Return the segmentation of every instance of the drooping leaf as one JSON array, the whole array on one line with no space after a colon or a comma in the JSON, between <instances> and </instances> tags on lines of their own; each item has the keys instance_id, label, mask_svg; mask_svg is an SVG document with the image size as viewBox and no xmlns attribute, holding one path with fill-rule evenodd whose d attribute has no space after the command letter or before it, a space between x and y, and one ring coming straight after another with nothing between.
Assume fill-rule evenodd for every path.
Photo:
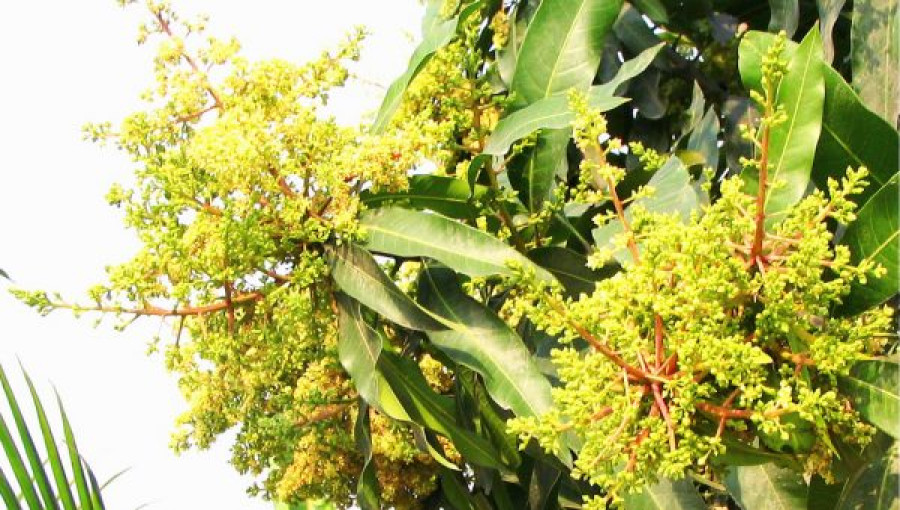
<instances>
[{"instance_id":1,"label":"drooping leaf","mask_svg":"<svg viewBox=\"0 0 900 510\"><path fill-rule=\"evenodd\" d=\"M418 296L424 307L446 320L452 329L428 332L429 340L455 362L468 367L480 374L491 397L501 406L512 411L518 416L538 416L551 407L552 401L549 383L532 360L530 353L521 339L507 324L488 308L463 293L453 272L445 268L429 267L420 274Z\"/></svg>"},{"instance_id":2,"label":"drooping leaf","mask_svg":"<svg viewBox=\"0 0 900 510\"><path fill-rule=\"evenodd\" d=\"M785 31L789 38L793 36L797 29L799 18L799 4L798 0L768 0L771 12L771 16L768 29L771 32Z\"/></svg>"},{"instance_id":3,"label":"drooping leaf","mask_svg":"<svg viewBox=\"0 0 900 510\"><path fill-rule=\"evenodd\" d=\"M363 456L363 466L357 483L356 494L356 501L361 510L377 510L381 508L379 488L373 457L372 444L368 406L364 400L360 399L357 417L354 427L354 435L358 452Z\"/></svg>"},{"instance_id":4,"label":"drooping leaf","mask_svg":"<svg viewBox=\"0 0 900 510\"><path fill-rule=\"evenodd\" d=\"M675 480L661 479L657 483L644 487L639 494L630 494L625 497L625 510L705 510L707 507L697 490L689 480L685 479Z\"/></svg>"},{"instance_id":5,"label":"drooping leaf","mask_svg":"<svg viewBox=\"0 0 900 510\"><path fill-rule=\"evenodd\" d=\"M15 492L2 469L0 469L0 497L6 506L7 510L19 510L22 508Z\"/></svg>"},{"instance_id":6,"label":"drooping leaf","mask_svg":"<svg viewBox=\"0 0 900 510\"><path fill-rule=\"evenodd\" d=\"M381 315L394 322L405 327L417 330L432 330L445 328L438 321L423 310L396 286L394 282L384 274L373 257L365 250L353 244L347 243L333 250L331 260L331 275L342 291Z\"/></svg>"},{"instance_id":7,"label":"drooping leaf","mask_svg":"<svg viewBox=\"0 0 900 510\"><path fill-rule=\"evenodd\" d=\"M864 467L847 481L835 507L836 510L900 510L900 497L898 493L900 489L900 459L896 443L876 461Z\"/></svg>"},{"instance_id":8,"label":"drooping leaf","mask_svg":"<svg viewBox=\"0 0 900 510\"><path fill-rule=\"evenodd\" d=\"M900 152L900 134L887 122L864 106L860 99L839 73L826 64L822 64L826 86L822 131L816 152L812 177L819 189L826 189L827 177L838 179L845 174L848 167L867 167L870 173L868 180L872 183L859 195L853 198L858 204L865 204L871 196L889 181L900 169L896 155Z\"/></svg>"},{"instance_id":9,"label":"drooping leaf","mask_svg":"<svg viewBox=\"0 0 900 510\"><path fill-rule=\"evenodd\" d=\"M851 53L853 76L853 86L868 107L892 125L897 126L900 109L900 50L900 2L896 0L862 0L854 3L851 30Z\"/></svg>"},{"instance_id":10,"label":"drooping leaf","mask_svg":"<svg viewBox=\"0 0 900 510\"><path fill-rule=\"evenodd\" d=\"M537 277L546 280L552 280L552 275L532 263L523 255L491 235L443 216L394 207L388 207L363 213L360 223L366 229L367 239L364 246L371 251L404 257L427 257L435 259L459 272L470 276L481 277L496 275L514 275L513 271L508 264L512 263L534 268Z\"/></svg>"},{"instance_id":11,"label":"drooping leaf","mask_svg":"<svg viewBox=\"0 0 900 510\"><path fill-rule=\"evenodd\" d=\"M437 394L428 385L414 361L385 350L379 359L379 369L398 397L408 414L414 422L450 438L456 448L467 460L485 467L499 468L498 455L488 442L479 436L458 426L454 417L452 404L448 398Z\"/></svg>"},{"instance_id":12,"label":"drooping leaf","mask_svg":"<svg viewBox=\"0 0 900 510\"><path fill-rule=\"evenodd\" d=\"M338 354L342 365L350 376L360 396L370 405L385 414L399 420L410 421L408 417L381 373L377 369L378 360L381 354L383 342L381 337L362 316L359 303L339 292L336 297L338 308L339 335L338 344Z\"/></svg>"},{"instance_id":13,"label":"drooping leaf","mask_svg":"<svg viewBox=\"0 0 900 510\"><path fill-rule=\"evenodd\" d=\"M898 197L900 181L896 175L876 191L858 212L856 221L851 223L841 241L850 248L852 261L857 263L863 260L871 260L881 265L887 272L880 278L871 277L863 284L855 282L849 295L843 299L844 303L841 309L842 313L852 314L881 303L897 294L899 282L898 267L900 260L898 256L898 235L900 235Z\"/></svg>"},{"instance_id":14,"label":"drooping leaf","mask_svg":"<svg viewBox=\"0 0 900 510\"><path fill-rule=\"evenodd\" d=\"M744 510L807 510L807 487L801 473L791 469L777 467L774 463L756 466L742 466L736 467L729 473L724 482L730 494Z\"/></svg>"},{"instance_id":15,"label":"drooping leaf","mask_svg":"<svg viewBox=\"0 0 900 510\"><path fill-rule=\"evenodd\" d=\"M817 141L821 130L825 88L821 59L822 49L818 28L814 26L794 52L789 54L788 69L778 88L777 104L784 108L788 120L771 128L768 152L768 182L782 182L780 187L771 188L766 198L765 209L771 220L776 221L779 215L801 198L806 190L812 169ZM765 53L768 46L759 46L766 39L757 37L752 32L740 43L739 62L742 78L747 86L758 86L759 68L753 68ZM756 193L758 175L754 172L744 172L743 176L749 193Z\"/></svg>"},{"instance_id":16,"label":"drooping leaf","mask_svg":"<svg viewBox=\"0 0 900 510\"><path fill-rule=\"evenodd\" d=\"M697 190L691 184L690 175L681 161L676 157L672 157L654 175L647 184L655 190L653 195L635 201L649 212L668 214L677 213L684 222L689 218L692 211L696 210L703 201ZM599 247L609 246L614 236L622 232L623 228L618 219L613 219L604 225L593 230L594 243ZM619 250L613 255L621 262L630 260L631 255L625 250ZM625 212L626 218L630 220L632 216L630 206Z\"/></svg>"},{"instance_id":17,"label":"drooping leaf","mask_svg":"<svg viewBox=\"0 0 900 510\"><path fill-rule=\"evenodd\" d=\"M849 375L839 378L839 384L842 390L852 401L854 409L859 412L862 417L883 431L896 439L900 437L900 422L897 418L900 414L900 368L895 360L868 360L857 362L853 367Z\"/></svg>"},{"instance_id":18,"label":"drooping leaf","mask_svg":"<svg viewBox=\"0 0 900 510\"><path fill-rule=\"evenodd\" d=\"M830 64L833 60L834 52L833 38L832 33L834 25L838 18L845 3L845 0L816 0L816 4L818 12L823 44L823 55L825 62Z\"/></svg>"},{"instance_id":19,"label":"drooping leaf","mask_svg":"<svg viewBox=\"0 0 900 510\"><path fill-rule=\"evenodd\" d=\"M482 199L488 191L487 187L475 184L471 190L468 184L463 180L453 177L433 175L415 175L410 178L408 190L394 192L381 192L377 193L363 192L360 197L360 202L370 208L382 207L386 205L402 205L417 209L428 209L449 217L464 219L474 218L477 214L476 208L472 205L473 200Z\"/></svg>"},{"instance_id":20,"label":"drooping leaf","mask_svg":"<svg viewBox=\"0 0 900 510\"><path fill-rule=\"evenodd\" d=\"M423 25L423 39L411 55L406 71L389 86L375 120L372 125L371 131L377 134L383 132L387 127L393 115L399 107L408 86L433 55L437 51L453 40L460 20L471 14L473 9L480 8L481 2L476 2L467 8L457 16L449 19L442 19L439 14L443 4L442 0L430 0Z\"/></svg>"},{"instance_id":21,"label":"drooping leaf","mask_svg":"<svg viewBox=\"0 0 900 510\"><path fill-rule=\"evenodd\" d=\"M587 260L585 256L566 248L555 246L533 249L527 254L531 260L552 273L571 295L576 296L582 293L591 294L594 290L596 282L611 275L612 270L593 270L586 267Z\"/></svg>"}]
</instances>

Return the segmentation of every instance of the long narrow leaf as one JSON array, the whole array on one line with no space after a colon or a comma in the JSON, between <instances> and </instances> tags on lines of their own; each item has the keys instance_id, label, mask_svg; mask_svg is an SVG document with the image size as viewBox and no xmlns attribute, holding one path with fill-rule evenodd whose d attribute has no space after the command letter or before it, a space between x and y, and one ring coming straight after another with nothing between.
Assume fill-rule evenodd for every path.
<instances>
[{"instance_id":1,"label":"long narrow leaf","mask_svg":"<svg viewBox=\"0 0 900 510\"><path fill-rule=\"evenodd\" d=\"M6 510L19 510L22 508L10 483L2 469L0 469L0 499L2 499L6 506Z\"/></svg>"},{"instance_id":2,"label":"long narrow leaf","mask_svg":"<svg viewBox=\"0 0 900 510\"><path fill-rule=\"evenodd\" d=\"M24 375L31 394L40 427L48 457L48 461L55 480L59 500L66 510L72 509L75 510L76 506L73 495L70 489L65 469L63 464L43 405L29 376L26 372Z\"/></svg>"},{"instance_id":3,"label":"long narrow leaf","mask_svg":"<svg viewBox=\"0 0 900 510\"><path fill-rule=\"evenodd\" d=\"M0 365L0 380L12 415L15 422L19 438L28 460L34 482L37 486L43 501L43 506L48 510L57 509L58 505L47 475L44 470L42 461L23 416L20 407L2 367ZM34 489L30 479L24 483L22 488L23 494L33 493ZM41 508L36 501L32 507L30 496L25 496L30 508ZM20 485L24 482L19 480Z\"/></svg>"},{"instance_id":4,"label":"long narrow leaf","mask_svg":"<svg viewBox=\"0 0 900 510\"><path fill-rule=\"evenodd\" d=\"M77 492L80 504L80 509L85 510L93 510L92 500L90 494L90 488L84 472L82 460L77 447L72 429L63 405L57 392L56 395L62 422L65 442L68 450L70 464L73 476L73 482Z\"/></svg>"}]
</instances>

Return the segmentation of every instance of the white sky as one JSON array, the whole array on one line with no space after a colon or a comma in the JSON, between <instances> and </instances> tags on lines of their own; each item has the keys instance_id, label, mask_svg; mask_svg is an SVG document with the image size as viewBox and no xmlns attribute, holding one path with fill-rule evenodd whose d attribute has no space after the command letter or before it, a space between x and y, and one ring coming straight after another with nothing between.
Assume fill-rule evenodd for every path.
<instances>
[{"instance_id":1,"label":"white sky","mask_svg":"<svg viewBox=\"0 0 900 510\"><path fill-rule=\"evenodd\" d=\"M136 96L152 82L151 52L133 42L142 8L119 9L114 0L4 2L0 23L0 232L0 265L20 287L57 290L68 296L80 296L89 285L103 280L103 266L126 260L137 246L132 234L123 228L119 214L102 199L111 183L127 179L130 163L114 150L81 141L80 126L89 121L116 121L141 106ZM206 509L270 509L271 505L245 496L246 480L239 477L227 462L229 437L209 451L176 456L167 448L174 419L184 405L173 378L165 373L161 359L145 357L146 343L160 327L156 320L143 320L122 334L104 326L94 329L92 317L77 319L62 311L43 319L13 299L0 282L0 361L16 384L21 380L15 361L19 356L48 402L52 402L50 382L58 388L74 428L81 451L102 481L123 468L132 468L104 492L108 509L131 509L148 502L154 510ZM209 32L222 37L237 35L249 58L279 57L303 63L341 40L349 27L363 23L373 32L356 72L366 79L385 85L402 72L412 48L411 36L417 37L422 8L416 0L258 0L254 1L174 0L175 8L184 13L207 12L211 17ZM351 93L332 96L338 118L347 122L379 106L381 90L359 85Z\"/></svg>"}]
</instances>

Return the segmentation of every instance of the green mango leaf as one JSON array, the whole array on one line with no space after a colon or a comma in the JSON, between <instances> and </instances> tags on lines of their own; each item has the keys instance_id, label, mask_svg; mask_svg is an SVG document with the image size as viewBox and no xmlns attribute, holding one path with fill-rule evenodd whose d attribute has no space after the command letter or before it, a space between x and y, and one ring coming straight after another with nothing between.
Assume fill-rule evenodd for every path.
<instances>
[{"instance_id":1,"label":"green mango leaf","mask_svg":"<svg viewBox=\"0 0 900 510\"><path fill-rule=\"evenodd\" d=\"M475 277L515 274L507 264L511 262L535 269L536 277L549 282L553 276L535 265L523 255L488 233L476 229L440 215L393 207L363 212L360 222L367 232L367 239L364 246L374 252L406 257L428 257L436 260L463 274Z\"/></svg>"},{"instance_id":2,"label":"green mango leaf","mask_svg":"<svg viewBox=\"0 0 900 510\"><path fill-rule=\"evenodd\" d=\"M853 406L860 414L865 419L895 439L900 438L900 384L900 369L896 360L867 360L858 362L852 368L849 375L840 377L838 382L841 389L853 402Z\"/></svg>"},{"instance_id":3,"label":"green mango leaf","mask_svg":"<svg viewBox=\"0 0 900 510\"><path fill-rule=\"evenodd\" d=\"M869 168L871 185L855 199L861 205L900 170L896 155L900 150L900 135L890 124L867 108L859 97L841 75L824 61L821 65L826 87L821 134L817 146L813 166L812 179L820 189L827 189L826 182L829 177L838 179L844 175L848 167L857 168L863 166ZM759 90L759 72L762 56L774 39L774 34L751 31L743 39L740 47L741 73L745 86ZM788 41L784 57L791 58L797 50L798 44Z\"/></svg>"},{"instance_id":4,"label":"green mango leaf","mask_svg":"<svg viewBox=\"0 0 900 510\"><path fill-rule=\"evenodd\" d=\"M514 108L518 109L553 95L562 94L570 89L587 90L596 75L603 49L605 39L622 6L622 0L547 0L542 2L529 25L519 53L510 91L515 98ZM537 145L525 152L524 162L516 172L511 172L510 179L530 211L539 210L552 189L554 177L559 169L565 165L566 151L571 131L553 131L539 133Z\"/></svg>"},{"instance_id":5,"label":"green mango leaf","mask_svg":"<svg viewBox=\"0 0 900 510\"><path fill-rule=\"evenodd\" d=\"M900 171L897 155L900 151L900 134L887 122L864 106L857 95L836 70L822 63L826 86L822 131L816 152L812 177L819 189L826 189L827 177L838 179L844 175L848 167L856 168L864 166L871 172L868 179L871 183L864 192L855 198L858 204L864 204L878 190Z\"/></svg>"},{"instance_id":6,"label":"green mango leaf","mask_svg":"<svg viewBox=\"0 0 900 510\"><path fill-rule=\"evenodd\" d=\"M373 456L368 406L364 400L360 399L357 417L354 427L354 434L357 450L363 456L363 466L357 483L356 496L356 502L361 510L377 510L381 509L380 492Z\"/></svg>"},{"instance_id":7,"label":"green mango leaf","mask_svg":"<svg viewBox=\"0 0 900 510\"><path fill-rule=\"evenodd\" d=\"M691 212L699 208L704 199L692 184L690 175L682 162L676 157L671 157L653 176L648 183L655 191L652 196L634 201L650 212L668 214L677 213L683 221L689 219ZM604 225L593 230L593 236L597 247L605 247L610 245L614 236L621 233L624 229L618 219L613 219ZM615 258L621 263L631 260L631 254L626 250L617 250L614 254ZM630 207L624 211L626 218L630 220L632 216Z\"/></svg>"},{"instance_id":8,"label":"green mango leaf","mask_svg":"<svg viewBox=\"0 0 900 510\"><path fill-rule=\"evenodd\" d=\"M365 191L360 195L360 202L369 208L376 208L388 205L399 205L417 209L428 209L449 217L463 219L472 219L476 217L478 212L472 202L483 198L489 191L488 187L475 184L471 189L467 182L455 177L432 175L415 175L410 178L408 189L402 191L373 193Z\"/></svg>"},{"instance_id":9,"label":"green mango leaf","mask_svg":"<svg viewBox=\"0 0 900 510\"><path fill-rule=\"evenodd\" d=\"M385 350L379 358L379 369L414 422L449 438L457 449L467 460L484 467L500 468L499 455L486 440L475 434L458 426L453 413L453 405L449 398L437 394L428 385L414 361Z\"/></svg>"},{"instance_id":10,"label":"green mango leaf","mask_svg":"<svg viewBox=\"0 0 900 510\"><path fill-rule=\"evenodd\" d=\"M838 18L844 5L846 0L817 0L816 2L823 44L823 55L824 61L830 64L832 62L834 54L834 49L832 33L834 25Z\"/></svg>"},{"instance_id":11,"label":"green mango leaf","mask_svg":"<svg viewBox=\"0 0 900 510\"><path fill-rule=\"evenodd\" d=\"M567 150L572 133L571 127L563 129L548 129L540 132L537 137L535 145L526 149L507 166L507 173L512 188L518 192L520 199L530 212L540 210L553 188L555 176L568 174Z\"/></svg>"},{"instance_id":12,"label":"green mango leaf","mask_svg":"<svg viewBox=\"0 0 900 510\"><path fill-rule=\"evenodd\" d=\"M707 507L697 490L688 479L675 480L661 479L655 484L645 487L639 494L628 494L625 498L624 510L706 510Z\"/></svg>"},{"instance_id":13,"label":"green mango leaf","mask_svg":"<svg viewBox=\"0 0 900 510\"><path fill-rule=\"evenodd\" d=\"M854 283L849 295L843 299L844 304L840 311L846 314L853 314L882 303L896 294L898 290L898 265L900 261L898 257L898 216L900 216L898 175L895 175L870 198L858 212L856 221L850 224L841 242L850 248L852 262L857 263L865 259L875 261L886 269L886 274L880 278L870 277L865 284Z\"/></svg>"},{"instance_id":14,"label":"green mango leaf","mask_svg":"<svg viewBox=\"0 0 900 510\"><path fill-rule=\"evenodd\" d=\"M540 129L563 129L571 126L575 116L569 107L568 97L558 95L542 99L501 119L486 144L483 153L493 155L504 155L515 142ZM627 98L600 95L595 92L596 87L591 89L588 98L590 106L604 112L628 102Z\"/></svg>"},{"instance_id":15,"label":"green mango leaf","mask_svg":"<svg viewBox=\"0 0 900 510\"><path fill-rule=\"evenodd\" d=\"M864 0L854 2L851 29L851 51L853 86L868 107L892 125L897 125L900 111L900 44L900 19L898 19L899 0Z\"/></svg>"},{"instance_id":16,"label":"green mango leaf","mask_svg":"<svg viewBox=\"0 0 900 510\"><path fill-rule=\"evenodd\" d=\"M559 129L569 127L574 119L574 115L569 108L567 96L555 95L540 99L522 109L513 112L499 121L487 143L483 152L487 154L504 155L513 143L535 131L546 128ZM588 93L588 101L591 107L605 112L625 103L628 99L614 96L616 89L645 70L657 55L664 45L658 44L642 52L636 57L624 63L614 77L605 84L591 87Z\"/></svg>"},{"instance_id":17,"label":"green mango leaf","mask_svg":"<svg viewBox=\"0 0 900 510\"><path fill-rule=\"evenodd\" d=\"M789 38L793 36L797 29L799 21L799 4L798 0L768 0L771 12L771 16L768 28L770 32L777 32L784 30Z\"/></svg>"},{"instance_id":18,"label":"green mango leaf","mask_svg":"<svg viewBox=\"0 0 900 510\"><path fill-rule=\"evenodd\" d=\"M439 472L441 495L453 510L476 510L476 506L473 502L466 482L459 473L453 471L442 467Z\"/></svg>"},{"instance_id":19,"label":"green mango leaf","mask_svg":"<svg viewBox=\"0 0 900 510\"><path fill-rule=\"evenodd\" d=\"M597 70L602 52L605 37L619 13L622 1L594 0L545 0L540 5L529 26L520 50L511 89L520 105L526 105L573 88L584 90L589 87Z\"/></svg>"},{"instance_id":20,"label":"green mango leaf","mask_svg":"<svg viewBox=\"0 0 900 510\"><path fill-rule=\"evenodd\" d=\"M411 299L399 289L393 281L386 276L370 253L354 244L346 243L331 251L331 275L341 290L384 317L402 326L419 331L445 329L443 325L422 309Z\"/></svg>"},{"instance_id":21,"label":"green mango leaf","mask_svg":"<svg viewBox=\"0 0 900 510\"><path fill-rule=\"evenodd\" d=\"M476 2L465 9L457 16L449 19L442 19L439 13L443 4L443 0L429 0L424 24L423 25L423 39L411 55L406 71L389 86L378 112L376 118L371 127L371 132L377 134L384 132L394 114L402 102L403 97L409 85L434 54L453 40L459 23L481 6L481 1Z\"/></svg>"},{"instance_id":22,"label":"green mango leaf","mask_svg":"<svg viewBox=\"0 0 900 510\"><path fill-rule=\"evenodd\" d=\"M780 181L785 184L768 192L765 203L765 210L772 223L804 195L809 181L821 128L825 91L824 77L821 64L822 48L818 28L814 27L792 54L784 56L788 59L788 69L778 89L777 104L785 109L787 121L772 128L770 132L769 155L769 183ZM755 67L769 46L759 46L765 40L750 33L742 40L739 50L739 66L745 85L758 87L759 67ZM756 193L758 175L754 172L746 172L741 174L747 184L747 191L752 194Z\"/></svg>"},{"instance_id":23,"label":"green mango leaf","mask_svg":"<svg viewBox=\"0 0 900 510\"><path fill-rule=\"evenodd\" d=\"M596 282L612 275L615 269L592 270L586 266L587 260L585 256L569 249L557 246L550 246L535 249L528 252L528 257L537 264L552 273L570 295L577 296L582 293L589 294L593 293Z\"/></svg>"},{"instance_id":24,"label":"green mango leaf","mask_svg":"<svg viewBox=\"0 0 900 510\"><path fill-rule=\"evenodd\" d=\"M456 363L466 366L480 374L491 397L502 407L511 410L518 416L536 416L542 414L552 406L551 386L532 360L531 355L519 336L501 319L492 311L463 292L454 273L447 268L427 267L419 276L418 297L424 307L442 318L452 326L449 330L428 332L431 342Z\"/></svg>"},{"instance_id":25,"label":"green mango leaf","mask_svg":"<svg viewBox=\"0 0 900 510\"><path fill-rule=\"evenodd\" d=\"M395 419L406 421L410 419L382 375L376 368L383 347L383 337L362 316L360 304L343 293L337 293L338 317L339 328L338 353L341 364L350 376L359 394L367 403L381 412Z\"/></svg>"},{"instance_id":26,"label":"green mango leaf","mask_svg":"<svg viewBox=\"0 0 900 510\"><path fill-rule=\"evenodd\" d=\"M773 464L766 464L757 466L744 466L736 467L729 473L724 482L734 500L745 510L807 510L807 487L801 473L791 469L781 468Z\"/></svg>"},{"instance_id":27,"label":"green mango leaf","mask_svg":"<svg viewBox=\"0 0 900 510\"><path fill-rule=\"evenodd\" d=\"M835 506L835 510L900 510L900 499L897 494L900 489L900 459L896 442L883 456L876 461L863 467L848 480Z\"/></svg>"}]
</instances>

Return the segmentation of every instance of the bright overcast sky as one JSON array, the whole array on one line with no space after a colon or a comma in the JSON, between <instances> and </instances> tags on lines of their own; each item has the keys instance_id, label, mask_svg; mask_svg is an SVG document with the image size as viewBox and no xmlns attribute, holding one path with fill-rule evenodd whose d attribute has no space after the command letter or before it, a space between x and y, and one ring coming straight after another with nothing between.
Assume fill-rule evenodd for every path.
<instances>
[{"instance_id":1,"label":"bright overcast sky","mask_svg":"<svg viewBox=\"0 0 900 510\"><path fill-rule=\"evenodd\" d=\"M0 22L0 60L3 66L0 95L0 265L20 287L57 290L72 298L103 278L103 266L126 260L137 247L133 235L124 229L118 213L102 199L111 183L127 179L130 164L120 153L81 141L80 126L89 121L114 121L141 107L137 97L152 81L151 52L133 42L142 8L119 9L114 0L58 1L45 2L5 2ZM271 504L249 500L243 491L249 482L239 477L227 463L229 437L207 452L176 456L167 448L173 422L184 406L173 378L165 373L161 359L144 356L147 342L161 327L155 320L144 320L122 334L104 326L94 329L92 317L78 319L59 311L44 319L11 298L0 282L0 362L17 384L21 380L15 362L18 355L49 403L52 383L58 388L72 422L81 451L102 481L123 468L131 469L104 492L108 508L128 510L148 502L154 510L212 509L269 509ZM220 36L237 35L250 59L277 57L303 62L341 41L349 27L363 23L373 32L356 73L374 83L387 84L402 71L413 47L409 37L417 37L422 8L416 0L259 0L253 1L173 0L176 10L187 13L205 12L211 16L210 32ZM348 93L333 96L337 116L345 122L377 107L382 90L358 85Z\"/></svg>"}]
</instances>

